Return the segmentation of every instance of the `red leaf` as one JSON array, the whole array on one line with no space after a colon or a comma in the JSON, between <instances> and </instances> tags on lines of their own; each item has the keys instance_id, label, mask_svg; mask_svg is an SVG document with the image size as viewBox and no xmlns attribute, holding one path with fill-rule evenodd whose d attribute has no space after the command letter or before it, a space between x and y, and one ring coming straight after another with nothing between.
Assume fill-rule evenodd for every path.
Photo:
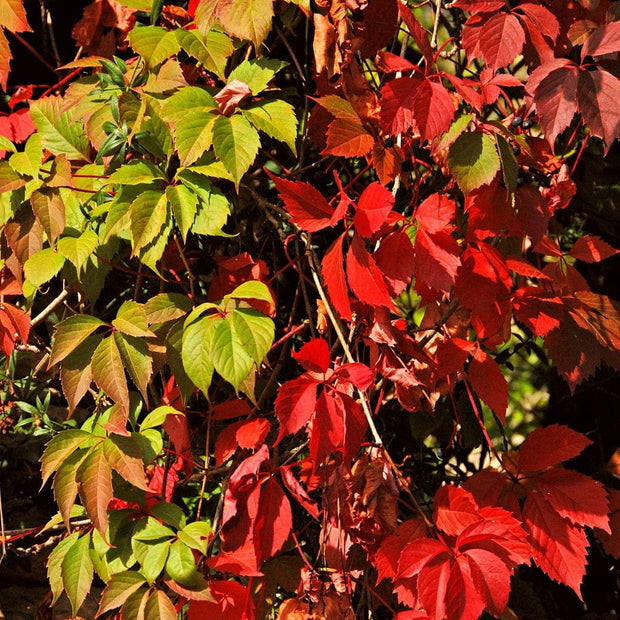
<instances>
[{"instance_id":1,"label":"red leaf","mask_svg":"<svg viewBox=\"0 0 620 620\"><path fill-rule=\"evenodd\" d=\"M518 5L517 10L525 15L537 30L544 36L549 38L554 44L560 32L560 27L557 19L553 13L544 6L532 3L524 3Z\"/></svg>"},{"instance_id":2,"label":"red leaf","mask_svg":"<svg viewBox=\"0 0 620 620\"><path fill-rule=\"evenodd\" d=\"M470 63L476 58L482 57L488 68L494 72L498 69L509 65L521 53L525 40L525 35L522 27L517 17L509 13L503 11L488 15L477 15L470 17L463 28L462 43Z\"/></svg>"},{"instance_id":3,"label":"red leaf","mask_svg":"<svg viewBox=\"0 0 620 620\"><path fill-rule=\"evenodd\" d=\"M590 263L598 262L615 255L620 252L620 250L614 248L597 236L585 235L577 240L572 249L570 250L569 255L579 260Z\"/></svg>"},{"instance_id":4,"label":"red leaf","mask_svg":"<svg viewBox=\"0 0 620 620\"><path fill-rule=\"evenodd\" d=\"M559 327L564 318L565 310L564 305L559 297L544 297L545 293L540 287L525 287L517 290L514 295L512 301L514 313L517 319L523 323L537 336L545 336L551 331ZM510 263L510 268L514 270L514 265Z\"/></svg>"},{"instance_id":5,"label":"red leaf","mask_svg":"<svg viewBox=\"0 0 620 620\"><path fill-rule=\"evenodd\" d=\"M389 579L394 580L397 574L399 557L406 544L412 540L423 538L427 535L428 531L427 527L421 519L415 518L406 520L399 526L396 534L389 535L383 538L379 548L373 557L372 561L378 573L377 584L384 579Z\"/></svg>"},{"instance_id":6,"label":"red leaf","mask_svg":"<svg viewBox=\"0 0 620 620\"><path fill-rule=\"evenodd\" d=\"M442 84L428 80L424 80L417 86L413 104L413 115L421 135L421 142L431 141L439 136L449 128L454 116L455 107L451 96Z\"/></svg>"},{"instance_id":7,"label":"red leaf","mask_svg":"<svg viewBox=\"0 0 620 620\"><path fill-rule=\"evenodd\" d=\"M326 251L322 261L322 274L330 296L333 305L338 314L342 317L348 320L352 318L347 285L343 265L343 256L342 245L344 234L337 238L330 248Z\"/></svg>"},{"instance_id":8,"label":"red leaf","mask_svg":"<svg viewBox=\"0 0 620 620\"><path fill-rule=\"evenodd\" d=\"M493 12L505 7L505 3L504 0L458 0L452 4L452 6L467 11L475 13L478 12Z\"/></svg>"},{"instance_id":9,"label":"red leaf","mask_svg":"<svg viewBox=\"0 0 620 620\"><path fill-rule=\"evenodd\" d=\"M392 0L375 0L366 5L362 12L363 18L357 35L361 39L360 50L360 54L365 58L374 56L378 49L385 47L389 42L396 32L398 25L398 16L397 3Z\"/></svg>"},{"instance_id":10,"label":"red leaf","mask_svg":"<svg viewBox=\"0 0 620 620\"><path fill-rule=\"evenodd\" d=\"M180 414L175 415L168 415L164 421L163 428L169 436L178 459L183 462L183 470L188 478L193 472L193 460L191 448L191 443L187 421L187 416Z\"/></svg>"},{"instance_id":11,"label":"red leaf","mask_svg":"<svg viewBox=\"0 0 620 620\"><path fill-rule=\"evenodd\" d=\"M401 77L389 81L381 90L381 123L383 130L386 134L396 135L400 133L404 133L414 126L415 122L413 109L415 100L416 92L422 80L418 78Z\"/></svg>"},{"instance_id":12,"label":"red leaf","mask_svg":"<svg viewBox=\"0 0 620 620\"><path fill-rule=\"evenodd\" d=\"M246 83L236 79L233 79L228 83L213 97L217 103L222 114L229 116L245 98L252 95L252 92L250 88Z\"/></svg>"},{"instance_id":13,"label":"red leaf","mask_svg":"<svg viewBox=\"0 0 620 620\"><path fill-rule=\"evenodd\" d=\"M227 461L236 451L237 447L236 435L236 431L239 426L245 422L239 421L229 425L220 432L215 443L214 453L216 465L220 465Z\"/></svg>"},{"instance_id":14,"label":"red leaf","mask_svg":"<svg viewBox=\"0 0 620 620\"><path fill-rule=\"evenodd\" d=\"M620 490L610 489L609 493L610 501L610 534L600 530L596 530L596 534L601 541L606 552L615 558L620 560Z\"/></svg>"},{"instance_id":15,"label":"red leaf","mask_svg":"<svg viewBox=\"0 0 620 620\"><path fill-rule=\"evenodd\" d=\"M364 364L360 363L349 363L338 367L334 373L334 377L352 384L360 390L366 390L374 384L374 372Z\"/></svg>"},{"instance_id":16,"label":"red leaf","mask_svg":"<svg viewBox=\"0 0 620 620\"><path fill-rule=\"evenodd\" d=\"M9 318L14 328L14 332L23 344L27 344L31 324L30 321L30 316L26 314L23 310L9 303L4 302L3 307L0 312L4 311Z\"/></svg>"},{"instance_id":17,"label":"red leaf","mask_svg":"<svg viewBox=\"0 0 620 620\"><path fill-rule=\"evenodd\" d=\"M201 620L205 618L233 620L254 620L254 605L251 588L234 581L209 581L209 589L216 602L190 600L188 615L188 620Z\"/></svg>"},{"instance_id":18,"label":"red leaf","mask_svg":"<svg viewBox=\"0 0 620 620\"><path fill-rule=\"evenodd\" d=\"M245 449L250 449L254 450L261 446L270 430L270 424L265 418L258 418L248 421L242 420L229 425L222 430L217 438L214 452L217 465L220 465L233 455L238 447Z\"/></svg>"},{"instance_id":19,"label":"red leaf","mask_svg":"<svg viewBox=\"0 0 620 620\"><path fill-rule=\"evenodd\" d=\"M503 424L505 420L508 401L508 385L498 365L493 358L480 349L478 349L470 363L468 371L468 377L472 387L481 400L491 408L495 414Z\"/></svg>"},{"instance_id":20,"label":"red leaf","mask_svg":"<svg viewBox=\"0 0 620 620\"><path fill-rule=\"evenodd\" d=\"M582 527L571 525L568 520L562 518L543 497L541 493L530 493L526 499L523 512L524 521L530 533L533 552L533 560L549 577L572 588L581 600L580 586L585 571L587 539Z\"/></svg>"},{"instance_id":21,"label":"red leaf","mask_svg":"<svg viewBox=\"0 0 620 620\"><path fill-rule=\"evenodd\" d=\"M361 236L369 238L376 232L377 232L386 221L388 215L392 210L394 203L394 196L383 186L376 182L367 186L361 195L358 202L353 222L356 230Z\"/></svg>"},{"instance_id":22,"label":"red leaf","mask_svg":"<svg viewBox=\"0 0 620 620\"><path fill-rule=\"evenodd\" d=\"M417 45L425 60L427 74L433 62L434 58L434 53L429 40L427 33L415 17L411 9L399 1L398 5L399 13L416 45Z\"/></svg>"},{"instance_id":23,"label":"red leaf","mask_svg":"<svg viewBox=\"0 0 620 620\"><path fill-rule=\"evenodd\" d=\"M544 498L560 516L565 518L576 525L595 527L609 533L609 507L607 494L600 482L577 472L560 467L551 469L535 476L534 480L537 488L542 492Z\"/></svg>"},{"instance_id":24,"label":"red leaf","mask_svg":"<svg viewBox=\"0 0 620 620\"><path fill-rule=\"evenodd\" d=\"M487 609L495 616L500 616L507 605L510 593L510 580L512 572L501 559L498 555L485 549L472 549L465 552L471 572L471 577L476 591L484 602Z\"/></svg>"},{"instance_id":25,"label":"red leaf","mask_svg":"<svg viewBox=\"0 0 620 620\"><path fill-rule=\"evenodd\" d=\"M347 279L353 292L359 300L372 306L383 306L392 309L393 305L388 290L381 273L374 260L366 249L363 241L358 235L354 235L347 258Z\"/></svg>"},{"instance_id":26,"label":"red leaf","mask_svg":"<svg viewBox=\"0 0 620 620\"><path fill-rule=\"evenodd\" d=\"M522 471L541 471L575 457L593 442L585 436L565 426L555 424L542 428L538 428L529 434L521 446L519 454L519 466Z\"/></svg>"},{"instance_id":27,"label":"red leaf","mask_svg":"<svg viewBox=\"0 0 620 620\"><path fill-rule=\"evenodd\" d=\"M237 417L248 416L252 411L248 403L245 399L240 398L224 402L214 406L213 420L225 420Z\"/></svg>"},{"instance_id":28,"label":"red leaf","mask_svg":"<svg viewBox=\"0 0 620 620\"><path fill-rule=\"evenodd\" d=\"M336 118L329 125L327 132L327 143L321 154L329 154L344 157L358 157L366 155L373 148L375 141L373 137L358 120L352 120L345 118Z\"/></svg>"},{"instance_id":29,"label":"red leaf","mask_svg":"<svg viewBox=\"0 0 620 620\"><path fill-rule=\"evenodd\" d=\"M550 63L543 64L533 72L527 85L528 92L532 94L540 119L541 126L552 149L558 135L570 124L577 109L577 96L578 84L580 80L578 68L568 60L558 59Z\"/></svg>"},{"instance_id":30,"label":"red leaf","mask_svg":"<svg viewBox=\"0 0 620 620\"><path fill-rule=\"evenodd\" d=\"M315 467L323 463L328 456L337 449L343 447L345 435L344 410L342 401L337 393L333 392L330 394L324 389L317 400L314 419L309 430L310 442L309 447L310 455Z\"/></svg>"},{"instance_id":31,"label":"red leaf","mask_svg":"<svg viewBox=\"0 0 620 620\"><path fill-rule=\"evenodd\" d=\"M448 558L450 550L444 543L436 539L424 538L417 538L407 544L403 549L398 563L397 578L401 579L414 576L419 573L426 564L438 558L444 560Z\"/></svg>"},{"instance_id":32,"label":"red leaf","mask_svg":"<svg viewBox=\"0 0 620 620\"><path fill-rule=\"evenodd\" d=\"M405 230L399 230L389 234L381 239L381 243L378 249L373 256L378 267L381 271L392 296L396 296L403 292L411 280L413 274L414 260L414 249L409 236Z\"/></svg>"},{"instance_id":33,"label":"red leaf","mask_svg":"<svg viewBox=\"0 0 620 620\"><path fill-rule=\"evenodd\" d=\"M581 55L582 59L589 55L594 56L599 56L620 51L620 22L615 21L605 24L598 28L588 37L583 45Z\"/></svg>"},{"instance_id":34,"label":"red leaf","mask_svg":"<svg viewBox=\"0 0 620 620\"><path fill-rule=\"evenodd\" d=\"M285 485L288 490L294 497L308 512L312 516L317 520L319 516L319 512L317 504L314 500L311 499L307 492L291 471L291 466L282 466L279 470Z\"/></svg>"},{"instance_id":35,"label":"red leaf","mask_svg":"<svg viewBox=\"0 0 620 620\"><path fill-rule=\"evenodd\" d=\"M374 63L378 70L386 73L403 72L408 72L413 70L416 68L414 64L404 58L400 57L400 56L387 51L378 51L375 58Z\"/></svg>"},{"instance_id":36,"label":"red leaf","mask_svg":"<svg viewBox=\"0 0 620 620\"><path fill-rule=\"evenodd\" d=\"M315 232L331 225L332 210L323 196L318 190L308 183L288 181L269 174L284 203L284 207L291 216L291 221L307 232Z\"/></svg>"},{"instance_id":37,"label":"red leaf","mask_svg":"<svg viewBox=\"0 0 620 620\"><path fill-rule=\"evenodd\" d=\"M250 577L262 577L263 573L259 569L257 565L256 552L252 539L245 542L242 546L235 548L233 552L223 551L213 557L207 558L205 562L210 568L223 573L230 573L241 576Z\"/></svg>"},{"instance_id":38,"label":"red leaf","mask_svg":"<svg viewBox=\"0 0 620 620\"><path fill-rule=\"evenodd\" d=\"M588 126L592 134L603 139L606 147L605 152L609 149L614 141L620 134L620 115L618 114L617 103L620 99L620 79L605 70L598 70L592 71L582 70L579 75L578 94L579 109L585 122Z\"/></svg>"},{"instance_id":39,"label":"red leaf","mask_svg":"<svg viewBox=\"0 0 620 620\"><path fill-rule=\"evenodd\" d=\"M293 352L293 356L297 362L303 366L306 370L321 373L325 373L329 368L331 363L329 346L325 340L321 338L315 338L304 344L298 352Z\"/></svg>"},{"instance_id":40,"label":"red leaf","mask_svg":"<svg viewBox=\"0 0 620 620\"><path fill-rule=\"evenodd\" d=\"M509 234L519 225L512 204L511 196L508 196L506 188L502 185L499 174L490 184L479 187L470 192L465 199L465 210L468 214L467 240L482 241L492 236Z\"/></svg>"},{"instance_id":41,"label":"red leaf","mask_svg":"<svg viewBox=\"0 0 620 620\"><path fill-rule=\"evenodd\" d=\"M256 522L254 528L254 543L259 564L270 558L280 550L290 535L292 528L292 516L290 504L280 485L275 478L269 478L262 488Z\"/></svg>"},{"instance_id":42,"label":"red leaf","mask_svg":"<svg viewBox=\"0 0 620 620\"><path fill-rule=\"evenodd\" d=\"M280 432L275 443L278 444L285 435L295 433L306 424L314 412L317 399L317 382L310 378L303 376L285 383L279 388L275 403L275 413L280 423Z\"/></svg>"},{"instance_id":43,"label":"red leaf","mask_svg":"<svg viewBox=\"0 0 620 620\"><path fill-rule=\"evenodd\" d=\"M456 487L452 485L445 485L438 490L435 495L433 519L437 527L450 536L458 536L465 528L481 519L478 512L478 507L471 493L460 487Z\"/></svg>"},{"instance_id":44,"label":"red leaf","mask_svg":"<svg viewBox=\"0 0 620 620\"><path fill-rule=\"evenodd\" d=\"M460 247L454 238L446 232L442 231L432 234L427 234L424 229L418 229L416 235L415 252L416 258L415 267L416 279L425 283L430 287L448 293L454 284L457 271L461 265L460 252Z\"/></svg>"},{"instance_id":45,"label":"red leaf","mask_svg":"<svg viewBox=\"0 0 620 620\"><path fill-rule=\"evenodd\" d=\"M456 214L456 204L444 194L434 193L423 201L418 207L415 212L415 217L420 227L430 234L439 232L450 226Z\"/></svg>"}]
</instances>

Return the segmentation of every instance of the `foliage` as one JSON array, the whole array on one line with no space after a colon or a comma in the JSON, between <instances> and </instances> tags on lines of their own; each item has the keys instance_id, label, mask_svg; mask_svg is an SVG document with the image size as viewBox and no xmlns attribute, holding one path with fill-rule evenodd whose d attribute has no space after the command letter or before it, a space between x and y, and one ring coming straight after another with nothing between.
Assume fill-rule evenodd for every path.
<instances>
[{"instance_id":1,"label":"foliage","mask_svg":"<svg viewBox=\"0 0 620 620\"><path fill-rule=\"evenodd\" d=\"M577 191L571 176L588 145L599 144L608 153L619 134L618 9L612 2L458 0L449 5L378 0L291 1L193 0L168 4L139 0L94 0L72 33L87 54L60 68L67 76L42 94L25 87L10 100L11 112L0 118L1 350L12 365L21 348L48 348L48 366L76 423L48 424L52 436L41 458L43 484L51 480L59 513L49 524L64 523L67 533L50 555L47 567L54 603L65 592L77 617L96 573L105 583L97 617L159 619L216 617L349 618L358 616L463 620L522 612L520 565L532 564L581 598L589 544L617 555L617 489L609 496L603 480L563 467L593 442L567 425L530 423L524 442L511 435L510 372L518 355L550 361L573 392L602 365L619 370L620 305L590 288L579 267L609 259L619 251L600 237L561 227L561 217ZM9 55L4 33L29 30L21 0L0 0L0 85L6 89ZM13 399L27 413L44 417L50 401L38 397L36 406Z\"/></svg>"}]
</instances>

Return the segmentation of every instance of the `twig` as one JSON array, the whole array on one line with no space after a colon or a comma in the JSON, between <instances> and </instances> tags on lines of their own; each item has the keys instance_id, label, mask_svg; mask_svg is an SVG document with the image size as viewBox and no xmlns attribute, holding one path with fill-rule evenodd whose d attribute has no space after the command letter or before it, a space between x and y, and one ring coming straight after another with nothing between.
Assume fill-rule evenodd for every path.
<instances>
[{"instance_id":1,"label":"twig","mask_svg":"<svg viewBox=\"0 0 620 620\"><path fill-rule=\"evenodd\" d=\"M437 48L437 37L439 25L439 21L441 14L442 0L436 0L436 9L433 28L433 31L431 39L430 44L433 49Z\"/></svg>"},{"instance_id":2,"label":"twig","mask_svg":"<svg viewBox=\"0 0 620 620\"><path fill-rule=\"evenodd\" d=\"M70 290L69 288L65 288L48 306L33 319L31 321L31 327L34 327L50 314L53 310L65 300L69 294Z\"/></svg>"}]
</instances>

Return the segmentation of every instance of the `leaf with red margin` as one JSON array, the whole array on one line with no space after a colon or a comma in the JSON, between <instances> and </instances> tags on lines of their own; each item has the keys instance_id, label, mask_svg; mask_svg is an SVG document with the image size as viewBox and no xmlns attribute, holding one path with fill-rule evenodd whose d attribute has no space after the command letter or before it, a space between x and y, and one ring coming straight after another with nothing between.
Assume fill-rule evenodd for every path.
<instances>
[{"instance_id":1,"label":"leaf with red margin","mask_svg":"<svg viewBox=\"0 0 620 620\"><path fill-rule=\"evenodd\" d=\"M385 224L388 214L391 212L394 205L394 195L380 184L375 182L367 186L359 198L353 222L356 230L361 236L369 238Z\"/></svg>"},{"instance_id":2,"label":"leaf with red margin","mask_svg":"<svg viewBox=\"0 0 620 620\"><path fill-rule=\"evenodd\" d=\"M509 65L521 53L525 40L525 33L517 17L513 14L502 11L489 15L475 15L469 18L463 29L462 38L462 44L467 54L468 61L482 57L489 68L494 72L498 69Z\"/></svg>"},{"instance_id":3,"label":"leaf with red margin","mask_svg":"<svg viewBox=\"0 0 620 620\"><path fill-rule=\"evenodd\" d=\"M444 194L434 193L423 201L418 207L415 212L415 218L419 226L430 234L438 232L451 226L456 214L456 203Z\"/></svg>"},{"instance_id":4,"label":"leaf with red margin","mask_svg":"<svg viewBox=\"0 0 620 620\"><path fill-rule=\"evenodd\" d=\"M603 70L588 71L583 69L579 75L577 94L580 111L585 122L593 135L600 137L605 143L605 153L608 151L614 141L620 134L620 116L617 112L617 103L620 99L620 79L608 72Z\"/></svg>"},{"instance_id":5,"label":"leaf with red margin","mask_svg":"<svg viewBox=\"0 0 620 620\"><path fill-rule=\"evenodd\" d=\"M344 258L343 254L342 245L344 234L336 239L330 248L326 251L322 261L321 268L323 278L333 305L337 313L343 318L349 320L352 318L347 285L343 265Z\"/></svg>"},{"instance_id":6,"label":"leaf with red margin","mask_svg":"<svg viewBox=\"0 0 620 620\"><path fill-rule=\"evenodd\" d=\"M304 376L286 382L279 388L275 403L275 413L280 423L280 431L275 446L279 443L285 435L295 433L307 423L314 412L317 400L317 383L314 379Z\"/></svg>"},{"instance_id":7,"label":"leaf with red margin","mask_svg":"<svg viewBox=\"0 0 620 620\"><path fill-rule=\"evenodd\" d=\"M253 538L259 565L276 554L283 546L292 531L292 514L289 501L280 485L275 478L270 478L262 485L257 517L254 527L254 534Z\"/></svg>"},{"instance_id":8,"label":"leaf with red margin","mask_svg":"<svg viewBox=\"0 0 620 620\"><path fill-rule=\"evenodd\" d=\"M392 296L397 296L404 291L411 280L414 267L414 249L410 238L405 230L397 230L382 238L378 249L373 255L375 261L383 276Z\"/></svg>"},{"instance_id":9,"label":"leaf with red margin","mask_svg":"<svg viewBox=\"0 0 620 620\"><path fill-rule=\"evenodd\" d=\"M572 588L581 600L580 586L585 572L587 539L582 527L576 526L559 516L552 506L546 501L541 493L530 493L526 499L523 511L524 522L530 533L530 539L533 550L533 560L549 577Z\"/></svg>"},{"instance_id":10,"label":"leaf with red margin","mask_svg":"<svg viewBox=\"0 0 620 620\"><path fill-rule=\"evenodd\" d=\"M597 236L585 235L579 238L570 251L569 255L579 260L589 263L593 263L598 262L615 255L620 252L620 250L614 248Z\"/></svg>"},{"instance_id":11,"label":"leaf with red margin","mask_svg":"<svg viewBox=\"0 0 620 620\"><path fill-rule=\"evenodd\" d=\"M329 346L325 340L321 338L315 338L304 344L298 352L293 352L292 354L296 361L308 371L323 373L327 371L331 364Z\"/></svg>"},{"instance_id":12,"label":"leaf with red margin","mask_svg":"<svg viewBox=\"0 0 620 620\"><path fill-rule=\"evenodd\" d=\"M442 84L428 80L424 80L417 86L413 103L413 115L421 135L421 142L431 141L438 137L448 129L454 117L455 108L452 97Z\"/></svg>"},{"instance_id":13,"label":"leaf with red margin","mask_svg":"<svg viewBox=\"0 0 620 620\"><path fill-rule=\"evenodd\" d=\"M415 254L415 268L416 280L420 280L432 288L448 293L454 284L457 272L461 266L460 247L454 238L446 232L442 231L430 235L420 228L416 233Z\"/></svg>"},{"instance_id":14,"label":"leaf with red margin","mask_svg":"<svg viewBox=\"0 0 620 620\"><path fill-rule=\"evenodd\" d=\"M490 407L501 422L505 424L506 413L508 402L508 387L507 382L498 365L492 357L479 348L474 354L468 369L468 377L472 387L475 392L484 403Z\"/></svg>"},{"instance_id":15,"label":"leaf with red margin","mask_svg":"<svg viewBox=\"0 0 620 620\"><path fill-rule=\"evenodd\" d=\"M372 306L384 306L392 310L393 304L381 272L371 255L366 249L361 237L354 235L347 257L347 278L352 291L359 300Z\"/></svg>"},{"instance_id":16,"label":"leaf with red margin","mask_svg":"<svg viewBox=\"0 0 620 620\"><path fill-rule=\"evenodd\" d=\"M278 178L268 173L283 201L285 210L291 215L291 221L304 231L315 232L331 226L331 219L333 211L321 193L313 186L304 182L295 182Z\"/></svg>"},{"instance_id":17,"label":"leaf with red margin","mask_svg":"<svg viewBox=\"0 0 620 620\"><path fill-rule=\"evenodd\" d=\"M549 63L543 64L532 73L526 86L527 90L533 97L540 120L541 126L552 149L556 138L571 122L577 110L577 99L578 85L580 80L578 67L566 59L557 59Z\"/></svg>"},{"instance_id":18,"label":"leaf with red margin","mask_svg":"<svg viewBox=\"0 0 620 620\"><path fill-rule=\"evenodd\" d=\"M584 435L566 426L554 424L544 428L540 427L531 432L521 446L519 453L519 466L522 471L532 472L545 470L577 456L593 442Z\"/></svg>"}]
</instances>

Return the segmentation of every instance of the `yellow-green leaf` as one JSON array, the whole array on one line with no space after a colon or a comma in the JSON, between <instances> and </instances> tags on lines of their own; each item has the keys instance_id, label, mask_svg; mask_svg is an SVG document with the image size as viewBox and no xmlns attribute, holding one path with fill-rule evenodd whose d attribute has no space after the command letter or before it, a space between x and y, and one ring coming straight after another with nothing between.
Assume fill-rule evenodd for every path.
<instances>
[{"instance_id":1,"label":"yellow-green leaf","mask_svg":"<svg viewBox=\"0 0 620 620\"><path fill-rule=\"evenodd\" d=\"M93 576L93 564L91 560L89 552L90 542L90 534L85 534L80 537L68 550L63 559L61 567L62 575L65 591L71 603L74 617L76 616L90 589Z\"/></svg>"},{"instance_id":2,"label":"yellow-green leaf","mask_svg":"<svg viewBox=\"0 0 620 620\"><path fill-rule=\"evenodd\" d=\"M139 446L135 439L131 437L126 437L116 434L111 434L103 443L103 451L109 465L125 480L134 486L144 490L148 488L146 483L142 458Z\"/></svg>"},{"instance_id":3,"label":"yellow-green leaf","mask_svg":"<svg viewBox=\"0 0 620 620\"><path fill-rule=\"evenodd\" d=\"M76 476L80 486L79 491L82 502L93 524L104 537L108 522L107 507L113 497L112 478L112 471L104 452L101 444L94 446L79 467Z\"/></svg>"},{"instance_id":4,"label":"yellow-green leaf","mask_svg":"<svg viewBox=\"0 0 620 620\"><path fill-rule=\"evenodd\" d=\"M85 315L75 315L63 321L57 325L56 332L52 346L49 364L50 367L64 359L68 355L99 327L105 324L95 316Z\"/></svg>"},{"instance_id":5,"label":"yellow-green leaf","mask_svg":"<svg viewBox=\"0 0 620 620\"><path fill-rule=\"evenodd\" d=\"M132 241L132 245L134 253L155 241L165 224L168 214L168 206L166 198L166 194L160 191L145 191L136 198L130 205L130 229Z\"/></svg>"},{"instance_id":6,"label":"yellow-green leaf","mask_svg":"<svg viewBox=\"0 0 620 620\"><path fill-rule=\"evenodd\" d=\"M98 616L107 611L114 609L123 605L127 599L143 585L146 581L143 575L136 571L123 571L112 576L103 592L99 608L96 615Z\"/></svg>"},{"instance_id":7,"label":"yellow-green leaf","mask_svg":"<svg viewBox=\"0 0 620 620\"><path fill-rule=\"evenodd\" d=\"M43 188L33 192L30 198L31 205L34 213L37 219L43 228L50 242L54 243L56 239L63 231L65 227L65 207L62 199L59 190L54 188Z\"/></svg>"},{"instance_id":8,"label":"yellow-green leaf","mask_svg":"<svg viewBox=\"0 0 620 620\"><path fill-rule=\"evenodd\" d=\"M129 395L121 356L115 339L111 336L103 339L97 347L93 355L91 363L94 381L101 390L127 411L129 406Z\"/></svg>"},{"instance_id":9,"label":"yellow-green leaf","mask_svg":"<svg viewBox=\"0 0 620 620\"><path fill-rule=\"evenodd\" d=\"M152 361L146 341L144 339L115 332L114 337L124 366L132 380L141 393L145 402L148 402L147 386L152 374Z\"/></svg>"}]
</instances>

